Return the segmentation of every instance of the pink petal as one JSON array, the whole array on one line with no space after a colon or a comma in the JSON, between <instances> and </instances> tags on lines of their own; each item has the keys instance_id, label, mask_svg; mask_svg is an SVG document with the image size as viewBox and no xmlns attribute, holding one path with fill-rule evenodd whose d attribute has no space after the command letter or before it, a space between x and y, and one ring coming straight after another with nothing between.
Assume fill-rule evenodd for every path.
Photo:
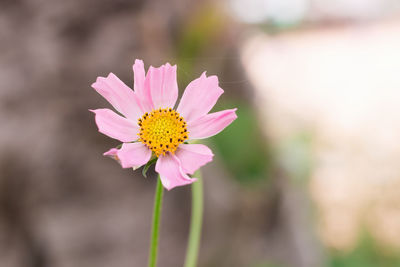
<instances>
[{"instance_id":1,"label":"pink petal","mask_svg":"<svg viewBox=\"0 0 400 267\"><path fill-rule=\"evenodd\" d=\"M190 139L200 139L207 138L211 136L215 135L221 131L231 123L237 118L235 111L238 109L234 109L230 109L208 114L192 122L188 123L188 130Z\"/></svg>"},{"instance_id":2,"label":"pink petal","mask_svg":"<svg viewBox=\"0 0 400 267\"><path fill-rule=\"evenodd\" d=\"M134 80L134 88L135 92L140 100L140 102L143 112L150 112L153 108L153 102L152 102L150 90L147 90L145 86L145 73L144 64L142 60L140 60L136 59L134 65L133 64Z\"/></svg>"},{"instance_id":3,"label":"pink petal","mask_svg":"<svg viewBox=\"0 0 400 267\"><path fill-rule=\"evenodd\" d=\"M161 181L164 187L169 190L175 187L190 184L196 181L196 178L191 178L183 172L180 160L176 156L171 154L168 154L164 156L161 155L158 159L156 164L155 169L160 175Z\"/></svg>"},{"instance_id":4,"label":"pink petal","mask_svg":"<svg viewBox=\"0 0 400 267\"><path fill-rule=\"evenodd\" d=\"M137 168L147 163L150 159L152 154L151 150L146 147L143 143L138 142L136 143L125 143L123 144L121 149L117 151L117 155L121 162L122 167L125 168Z\"/></svg>"},{"instance_id":5,"label":"pink petal","mask_svg":"<svg viewBox=\"0 0 400 267\"><path fill-rule=\"evenodd\" d=\"M97 125L100 132L112 138L117 139L123 142L130 142L139 139L137 135L139 131L139 128L137 124L123 117L118 115L114 112L108 109L97 109L95 110L89 110L95 113L95 120Z\"/></svg>"},{"instance_id":6,"label":"pink petal","mask_svg":"<svg viewBox=\"0 0 400 267\"><path fill-rule=\"evenodd\" d=\"M117 148L111 148L111 149L103 153L103 156L109 156L114 158L117 154L118 150Z\"/></svg>"},{"instance_id":7,"label":"pink petal","mask_svg":"<svg viewBox=\"0 0 400 267\"><path fill-rule=\"evenodd\" d=\"M224 92L218 85L218 78L215 76L206 77L205 71L199 78L191 82L186 88L179 105L177 109L180 115L184 117L187 123L196 119L208 113L213 107L222 93Z\"/></svg>"},{"instance_id":8,"label":"pink petal","mask_svg":"<svg viewBox=\"0 0 400 267\"><path fill-rule=\"evenodd\" d=\"M146 77L145 86L146 90L150 90L153 103L155 109L162 108L173 108L176 102L178 95L178 90L176 72L176 65L172 66L168 63L158 68L150 67Z\"/></svg>"},{"instance_id":9,"label":"pink petal","mask_svg":"<svg viewBox=\"0 0 400 267\"><path fill-rule=\"evenodd\" d=\"M110 73L107 78L102 77L98 77L95 83L92 84L92 87L101 95L119 112L124 115L131 120L136 121L142 113L138 100L133 90L126 85L116 76L112 73Z\"/></svg>"},{"instance_id":10,"label":"pink petal","mask_svg":"<svg viewBox=\"0 0 400 267\"><path fill-rule=\"evenodd\" d=\"M111 149L103 153L103 156L106 156L111 158L119 162L120 164L120 161L117 155L118 151L118 149L116 148L111 148Z\"/></svg>"},{"instance_id":11,"label":"pink petal","mask_svg":"<svg viewBox=\"0 0 400 267\"><path fill-rule=\"evenodd\" d=\"M212 151L206 146L201 144L181 144L175 154L181 162L181 166L184 172L187 173L192 174L198 169L202 166L211 161L212 161L213 155Z\"/></svg>"}]
</instances>

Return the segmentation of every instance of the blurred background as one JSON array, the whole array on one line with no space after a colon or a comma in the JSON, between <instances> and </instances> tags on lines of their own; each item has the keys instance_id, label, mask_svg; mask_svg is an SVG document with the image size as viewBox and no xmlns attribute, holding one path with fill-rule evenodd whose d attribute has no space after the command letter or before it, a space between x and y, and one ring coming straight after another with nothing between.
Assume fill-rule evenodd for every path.
<instances>
[{"instance_id":1,"label":"blurred background","mask_svg":"<svg viewBox=\"0 0 400 267\"><path fill-rule=\"evenodd\" d=\"M114 161L103 157L102 153L119 143L97 132L91 108L110 107L108 103L89 86L98 77L113 72L129 86L133 84L132 64L135 58L143 59L147 68L168 62L178 65L178 76L181 94L187 84L206 70L209 75L216 74L225 93L215 110L238 107L238 119L223 132L207 141L216 155L215 160L203 168L205 191L204 228L199 260L199 267L400 267L400 75L400 2L396 0L226 0L212 1L178 0L82 0L78 1L0 0L0 267L109 267L146 266L149 243L151 217L156 177L153 170L146 180L139 171L124 170ZM159 267L183 266L190 216L190 187L181 187L165 193L161 235Z\"/></svg>"}]
</instances>

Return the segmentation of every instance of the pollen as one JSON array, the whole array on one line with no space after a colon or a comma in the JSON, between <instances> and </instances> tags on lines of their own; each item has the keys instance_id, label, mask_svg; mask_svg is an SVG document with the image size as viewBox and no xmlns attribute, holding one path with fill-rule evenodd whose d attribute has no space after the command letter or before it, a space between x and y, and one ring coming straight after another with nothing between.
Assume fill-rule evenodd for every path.
<instances>
[{"instance_id":1,"label":"pollen","mask_svg":"<svg viewBox=\"0 0 400 267\"><path fill-rule=\"evenodd\" d=\"M155 153L156 156L164 155L168 152L174 153L179 145L188 139L188 134L186 122L180 114L171 108L167 109L161 109L161 108L145 114L138 120L138 124L140 127L139 140Z\"/></svg>"}]
</instances>

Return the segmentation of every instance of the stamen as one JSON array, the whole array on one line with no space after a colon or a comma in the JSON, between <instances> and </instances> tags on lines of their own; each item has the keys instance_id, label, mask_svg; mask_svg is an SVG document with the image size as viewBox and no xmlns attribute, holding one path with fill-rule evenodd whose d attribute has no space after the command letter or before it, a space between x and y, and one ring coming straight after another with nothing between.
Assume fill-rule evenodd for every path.
<instances>
[{"instance_id":1,"label":"stamen","mask_svg":"<svg viewBox=\"0 0 400 267\"><path fill-rule=\"evenodd\" d=\"M165 109L160 108L144 114L138 121L139 127L140 125L139 140L155 153L157 157L161 155L164 155L168 152L174 153L179 145L188 139L188 134L185 121L176 111L171 108Z\"/></svg>"}]
</instances>

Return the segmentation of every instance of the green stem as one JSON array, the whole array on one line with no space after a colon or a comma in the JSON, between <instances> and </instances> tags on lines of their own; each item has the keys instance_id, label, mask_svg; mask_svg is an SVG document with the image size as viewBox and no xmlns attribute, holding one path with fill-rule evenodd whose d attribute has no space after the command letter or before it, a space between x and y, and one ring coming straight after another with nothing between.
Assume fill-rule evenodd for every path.
<instances>
[{"instance_id":1,"label":"green stem","mask_svg":"<svg viewBox=\"0 0 400 267\"><path fill-rule=\"evenodd\" d=\"M200 244L201 236L202 223L203 209L203 184L200 171L199 169L194 175L199 179L192 184L192 211L190 229L189 238L184 267L195 267L197 263L198 253Z\"/></svg>"},{"instance_id":2,"label":"green stem","mask_svg":"<svg viewBox=\"0 0 400 267\"><path fill-rule=\"evenodd\" d=\"M161 217L162 198L163 196L163 188L160 177L158 177L157 180L157 184L154 203L153 216L152 226L151 241L149 258L149 262L148 266L151 267L155 267L157 263L158 242L159 238L160 219Z\"/></svg>"}]
</instances>

